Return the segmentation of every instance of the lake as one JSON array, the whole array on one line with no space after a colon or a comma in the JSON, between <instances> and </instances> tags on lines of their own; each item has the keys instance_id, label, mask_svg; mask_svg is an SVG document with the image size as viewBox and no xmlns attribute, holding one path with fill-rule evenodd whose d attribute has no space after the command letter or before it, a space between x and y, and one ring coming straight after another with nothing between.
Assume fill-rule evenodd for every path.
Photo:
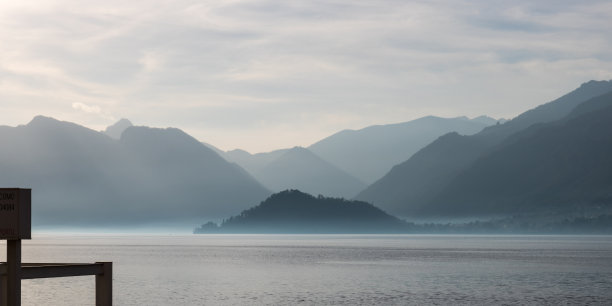
<instances>
[{"instance_id":1,"label":"lake","mask_svg":"<svg viewBox=\"0 0 612 306\"><path fill-rule=\"evenodd\" d=\"M180 235L174 236L146 235L34 235L32 240L23 242L23 262L81 262L114 261L114 305L315 305L498 304L593 304L612 305L612 236L503 236L459 235ZM94 276L66 278L22 280L22 305L94 305ZM5 244L1 243L0 260L5 261Z\"/></svg>"}]
</instances>

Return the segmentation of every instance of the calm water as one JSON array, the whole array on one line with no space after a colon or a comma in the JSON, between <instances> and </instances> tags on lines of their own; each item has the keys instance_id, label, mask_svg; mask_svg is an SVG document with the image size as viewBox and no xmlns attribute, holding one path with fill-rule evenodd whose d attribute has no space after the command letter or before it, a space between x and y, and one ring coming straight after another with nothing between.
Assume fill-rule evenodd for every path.
<instances>
[{"instance_id":1,"label":"calm water","mask_svg":"<svg viewBox=\"0 0 612 306\"><path fill-rule=\"evenodd\" d=\"M612 236L438 236L416 235L283 235L115 236L39 236L23 243L23 262L81 262L114 261L114 299L116 305L317 305L494 304L597 304L612 305ZM94 305L94 277L81 277L29 280L22 281L23 305ZM5 260L5 244L1 243L0 259Z\"/></svg>"}]
</instances>

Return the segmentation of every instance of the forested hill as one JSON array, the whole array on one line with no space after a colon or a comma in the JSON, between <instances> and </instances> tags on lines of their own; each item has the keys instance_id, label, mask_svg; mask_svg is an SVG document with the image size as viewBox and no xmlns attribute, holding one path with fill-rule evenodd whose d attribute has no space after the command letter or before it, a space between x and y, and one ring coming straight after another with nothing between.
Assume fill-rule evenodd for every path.
<instances>
[{"instance_id":1,"label":"forested hill","mask_svg":"<svg viewBox=\"0 0 612 306\"><path fill-rule=\"evenodd\" d=\"M420 223L406 222L388 214L374 206L365 202L323 197L315 197L297 190L287 190L271 196L260 204L224 221L219 225L211 221L193 230L195 234L360 234L399 234L403 233L420 234L560 234L612 234L612 215L601 214L597 216L589 217L582 216L559 219L552 216L548 218L539 216L515 216L484 221L470 221L461 223Z\"/></svg>"},{"instance_id":2,"label":"forested hill","mask_svg":"<svg viewBox=\"0 0 612 306\"><path fill-rule=\"evenodd\" d=\"M316 197L297 190L287 190L282 192L274 194L258 205L244 211L240 214L226 220L218 227L213 223L208 223L197 229L195 233L221 232L226 233L391 233L406 232L408 228L406 223L368 203L360 201L350 201L338 198Z\"/></svg>"}]
</instances>

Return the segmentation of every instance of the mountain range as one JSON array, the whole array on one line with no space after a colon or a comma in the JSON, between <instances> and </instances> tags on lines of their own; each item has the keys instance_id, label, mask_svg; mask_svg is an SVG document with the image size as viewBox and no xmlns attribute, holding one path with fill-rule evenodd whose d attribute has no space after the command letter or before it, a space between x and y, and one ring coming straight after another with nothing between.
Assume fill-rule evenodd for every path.
<instances>
[{"instance_id":1,"label":"mountain range","mask_svg":"<svg viewBox=\"0 0 612 306\"><path fill-rule=\"evenodd\" d=\"M403 123L368 127L358 131L344 130L305 148L299 147L255 154L240 150L226 152L198 140L175 128L160 129L133 125L129 120L123 119L103 131L95 131L75 124L37 115L29 124L14 127L0 126L0 140L6 147L0 151L0 186L33 188L33 225L102 226L165 223L200 224L202 220L218 220L243 212L252 203L282 190L297 189L324 197L346 198L371 203L393 215L410 220L473 218L481 219L506 218L522 215L533 221L542 216L589 218L612 215L612 81L590 81L564 96L525 112L510 121L497 121L488 117L468 118L441 118L430 116ZM367 183L380 175L381 179Z\"/></svg>"},{"instance_id":2,"label":"mountain range","mask_svg":"<svg viewBox=\"0 0 612 306\"><path fill-rule=\"evenodd\" d=\"M559 213L586 212L597 215L612 212L612 92L589 100L580 105L567 116L560 120L534 125L507 138L493 149L479 158L440 192L422 209L422 213L433 214L442 210L445 215L480 216L503 214L532 213Z\"/></svg>"},{"instance_id":3,"label":"mountain range","mask_svg":"<svg viewBox=\"0 0 612 306\"><path fill-rule=\"evenodd\" d=\"M255 173L255 177L265 186L272 190L284 190L298 188L305 192L317 195L322 195L334 197L352 198L365 188L366 184L362 182L319 157L307 149L299 147L295 147L284 152L277 158L267 164L261 169Z\"/></svg>"},{"instance_id":4,"label":"mountain range","mask_svg":"<svg viewBox=\"0 0 612 306\"><path fill-rule=\"evenodd\" d=\"M393 214L410 218L483 216L550 211L575 211L580 209L571 205L586 205L591 208L608 200L612 185L601 171L607 171L609 162L604 156L612 156L608 146L612 131L604 122L612 122L605 108L612 103L608 93L612 91L612 81L589 81L572 92L558 99L530 110L503 124L492 126L472 136L463 136L453 132L442 136L419 151L406 161L396 166L386 175L359 194L356 198L373 203ZM590 112L581 109L596 109Z\"/></svg>"},{"instance_id":5,"label":"mountain range","mask_svg":"<svg viewBox=\"0 0 612 306\"><path fill-rule=\"evenodd\" d=\"M492 118L483 116L472 119L466 117L448 118L443 118L432 116L429 116L402 123L370 126L359 130L344 130L323 139L307 147L314 153L364 182L370 184L379 179L384 175L394 166L408 159L416 152L440 136L450 132L456 132L463 135L469 135L479 132L488 126L495 125L498 121Z\"/></svg>"},{"instance_id":6,"label":"mountain range","mask_svg":"<svg viewBox=\"0 0 612 306\"><path fill-rule=\"evenodd\" d=\"M202 218L222 218L245 209L250 201L267 197L271 193L240 167L227 161L192 137L177 129L161 129L131 126L124 129L120 139L114 139L102 132L95 131L75 124L39 116L26 125L15 127L0 126L0 142L10 145L10 149L0 151L0 185L32 188L32 212L33 224L40 226L51 225L74 226L127 225L156 222L169 223L181 223Z\"/></svg>"},{"instance_id":7,"label":"mountain range","mask_svg":"<svg viewBox=\"0 0 612 306\"><path fill-rule=\"evenodd\" d=\"M290 149L282 149L276 150L269 152L264 152L260 153L252 154L246 151L239 149L229 151L225 152L221 151L221 155L225 157L229 161L234 162L242 167L250 173L255 175L267 165L271 163L286 153Z\"/></svg>"},{"instance_id":8,"label":"mountain range","mask_svg":"<svg viewBox=\"0 0 612 306\"><path fill-rule=\"evenodd\" d=\"M483 116L472 119L466 117L446 118L430 116L402 123L372 126L359 130L344 130L315 143L307 148L282 149L269 152L253 154L240 149L224 152L211 146L229 161L236 163L245 169L272 191L278 192L287 189L298 189L309 193L348 198L354 197L370 183L384 175L394 165L409 158L412 154L439 136L450 131L456 131L463 134L473 134L498 121L489 117Z\"/></svg>"}]
</instances>

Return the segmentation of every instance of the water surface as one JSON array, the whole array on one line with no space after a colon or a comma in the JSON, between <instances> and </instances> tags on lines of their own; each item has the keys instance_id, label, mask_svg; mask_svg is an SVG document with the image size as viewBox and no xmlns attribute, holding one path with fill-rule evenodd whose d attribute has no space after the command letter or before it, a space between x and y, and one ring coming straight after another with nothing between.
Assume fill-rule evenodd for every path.
<instances>
[{"instance_id":1,"label":"water surface","mask_svg":"<svg viewBox=\"0 0 612 306\"><path fill-rule=\"evenodd\" d=\"M309 305L504 304L595 304L612 305L612 236L517 236L423 235L198 235L176 236L112 235L35 235L32 240L23 242L23 262L81 262L114 261L114 301L116 305L269 305L290 304ZM94 305L94 276L66 278L26 280L22 282L23 305ZM5 244L1 244L1 260L5 259Z\"/></svg>"}]
</instances>

